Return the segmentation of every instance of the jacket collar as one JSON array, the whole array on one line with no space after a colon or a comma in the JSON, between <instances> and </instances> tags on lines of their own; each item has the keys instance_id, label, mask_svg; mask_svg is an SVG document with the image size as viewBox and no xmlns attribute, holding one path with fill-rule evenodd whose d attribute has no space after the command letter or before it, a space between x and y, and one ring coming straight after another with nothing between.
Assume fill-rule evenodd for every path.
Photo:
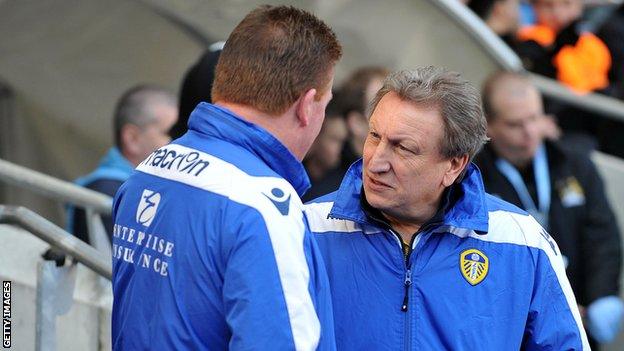
<instances>
[{"instance_id":1,"label":"jacket collar","mask_svg":"<svg viewBox=\"0 0 624 351\"><path fill-rule=\"evenodd\" d=\"M97 180L105 179L123 182L129 178L134 171L134 167L121 153L117 147L112 147L100 161L96 169L87 175L80 177L74 181L77 185L85 186Z\"/></svg>"},{"instance_id":2,"label":"jacket collar","mask_svg":"<svg viewBox=\"0 0 624 351\"><path fill-rule=\"evenodd\" d=\"M477 167L471 163L468 167L466 174L461 182L450 187L444 195L436 221L443 226L449 226L457 228L472 230L479 234L484 234L488 232L488 212L486 202L486 195L480 173ZM336 198L329 215L334 218L350 220L362 224L375 224L375 220L371 220L362 206L361 200L362 186L362 160L360 159L350 166L336 194Z\"/></svg>"},{"instance_id":3,"label":"jacket collar","mask_svg":"<svg viewBox=\"0 0 624 351\"><path fill-rule=\"evenodd\" d=\"M98 168L107 168L116 169L126 173L130 176L134 170L135 167L130 163L130 161L123 156L117 147L112 147L107 153L100 161Z\"/></svg>"},{"instance_id":4,"label":"jacket collar","mask_svg":"<svg viewBox=\"0 0 624 351\"><path fill-rule=\"evenodd\" d=\"M263 128L247 121L225 108L207 103L200 103L190 116L188 124L189 129L204 135L209 135L224 141L243 147L290 183L301 197L310 186L310 182L303 166L287 148L276 138Z\"/></svg>"}]
</instances>

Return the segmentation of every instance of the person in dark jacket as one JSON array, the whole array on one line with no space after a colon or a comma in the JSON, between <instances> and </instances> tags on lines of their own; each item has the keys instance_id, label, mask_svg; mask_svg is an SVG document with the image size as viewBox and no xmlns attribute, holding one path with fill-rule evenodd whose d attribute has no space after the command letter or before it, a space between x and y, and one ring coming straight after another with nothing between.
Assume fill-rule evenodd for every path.
<instances>
[{"instance_id":1,"label":"person in dark jacket","mask_svg":"<svg viewBox=\"0 0 624 351\"><path fill-rule=\"evenodd\" d=\"M526 77L513 73L496 73L485 82L482 97L491 141L475 159L481 170L487 191L528 211L548 230L558 244L565 259L567 273L581 309L585 311L586 323L590 336L599 343L611 342L617 335L624 311L624 305L618 297L621 260L621 246L620 235L616 220L605 195L602 181L595 167L588 156L563 145L544 139L539 123L544 114L540 94Z\"/></svg>"},{"instance_id":2,"label":"person in dark jacket","mask_svg":"<svg viewBox=\"0 0 624 351\"><path fill-rule=\"evenodd\" d=\"M204 52L200 58L185 74L181 84L179 98L179 119L171 129L170 134L173 140L182 136L187 130L188 121L191 113L200 102L212 102L211 93L216 67L224 42L220 41L213 44Z\"/></svg>"},{"instance_id":3,"label":"person in dark jacket","mask_svg":"<svg viewBox=\"0 0 624 351\"><path fill-rule=\"evenodd\" d=\"M510 48L514 48L517 44L516 33L520 25L520 4L519 0L470 0L467 5L470 9L486 23L490 29L500 37Z\"/></svg>"}]
</instances>

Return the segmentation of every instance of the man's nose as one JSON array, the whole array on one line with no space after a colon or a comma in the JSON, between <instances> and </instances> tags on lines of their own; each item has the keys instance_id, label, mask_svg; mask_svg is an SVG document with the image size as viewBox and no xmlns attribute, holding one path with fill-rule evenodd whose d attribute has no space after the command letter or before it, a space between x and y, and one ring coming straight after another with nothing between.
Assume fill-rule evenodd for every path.
<instances>
[{"instance_id":1,"label":"man's nose","mask_svg":"<svg viewBox=\"0 0 624 351\"><path fill-rule=\"evenodd\" d=\"M377 173L382 173L390 171L390 151L387 143L382 140L377 146L369 162L368 169L370 172Z\"/></svg>"}]
</instances>

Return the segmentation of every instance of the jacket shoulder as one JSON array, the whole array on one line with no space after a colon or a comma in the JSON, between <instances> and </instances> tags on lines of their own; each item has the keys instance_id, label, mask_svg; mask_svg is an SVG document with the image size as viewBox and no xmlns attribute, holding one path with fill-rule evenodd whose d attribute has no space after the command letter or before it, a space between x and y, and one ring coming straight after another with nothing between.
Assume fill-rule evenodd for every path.
<instances>
[{"instance_id":1,"label":"jacket shoulder","mask_svg":"<svg viewBox=\"0 0 624 351\"><path fill-rule=\"evenodd\" d=\"M354 222L349 220L333 218L330 216L336 195L336 191L309 202L304 205L304 212L311 231L315 234L330 233L346 233L360 231L359 226Z\"/></svg>"},{"instance_id":2,"label":"jacket shoulder","mask_svg":"<svg viewBox=\"0 0 624 351\"><path fill-rule=\"evenodd\" d=\"M162 179L187 185L198 191L204 191L225 197L229 200L253 207L261 211L275 207L278 211L288 213L291 202L296 208L301 209L301 203L293 186L274 172L266 170L267 166L257 159L254 166L261 175L248 171L249 165L242 167L237 163L230 162L219 157L203 151L178 144L170 144L156 151L137 167L137 171Z\"/></svg>"},{"instance_id":3,"label":"jacket shoulder","mask_svg":"<svg viewBox=\"0 0 624 351\"><path fill-rule=\"evenodd\" d=\"M476 237L478 239L492 242L512 244L539 249L544 251L549 255L560 256L559 250L554 241L543 227L530 215L525 211L516 206L494 196L487 194L487 199L489 228L487 234Z\"/></svg>"}]
</instances>

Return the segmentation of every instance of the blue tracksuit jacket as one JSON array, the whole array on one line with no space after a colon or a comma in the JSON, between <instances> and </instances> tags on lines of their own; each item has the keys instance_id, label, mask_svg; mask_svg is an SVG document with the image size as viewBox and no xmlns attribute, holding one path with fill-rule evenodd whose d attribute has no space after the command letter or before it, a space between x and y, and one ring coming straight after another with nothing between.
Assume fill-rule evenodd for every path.
<instances>
[{"instance_id":1,"label":"blue tracksuit jacket","mask_svg":"<svg viewBox=\"0 0 624 351\"><path fill-rule=\"evenodd\" d=\"M112 321L113 348L119 350L334 350L335 346L328 281L319 250L307 226L299 196L309 187L309 181L300 162L276 139L265 130L239 118L229 111L214 105L201 103L189 119L189 130L184 136L152 153L120 189L114 200L113 263L113 285L114 299Z\"/></svg>"},{"instance_id":2,"label":"blue tracksuit jacket","mask_svg":"<svg viewBox=\"0 0 624 351\"><path fill-rule=\"evenodd\" d=\"M447 191L440 212L422 227L412 244L409 256L404 255L397 235L367 208L366 202L361 200L361 161L357 161L349 170L338 190L307 205L306 212L311 229L315 234L327 267L332 293L337 349L344 350L572 350L589 349L573 294L568 282L558 247L533 218L518 208L485 193L478 169L471 164L464 180Z\"/></svg>"}]
</instances>

